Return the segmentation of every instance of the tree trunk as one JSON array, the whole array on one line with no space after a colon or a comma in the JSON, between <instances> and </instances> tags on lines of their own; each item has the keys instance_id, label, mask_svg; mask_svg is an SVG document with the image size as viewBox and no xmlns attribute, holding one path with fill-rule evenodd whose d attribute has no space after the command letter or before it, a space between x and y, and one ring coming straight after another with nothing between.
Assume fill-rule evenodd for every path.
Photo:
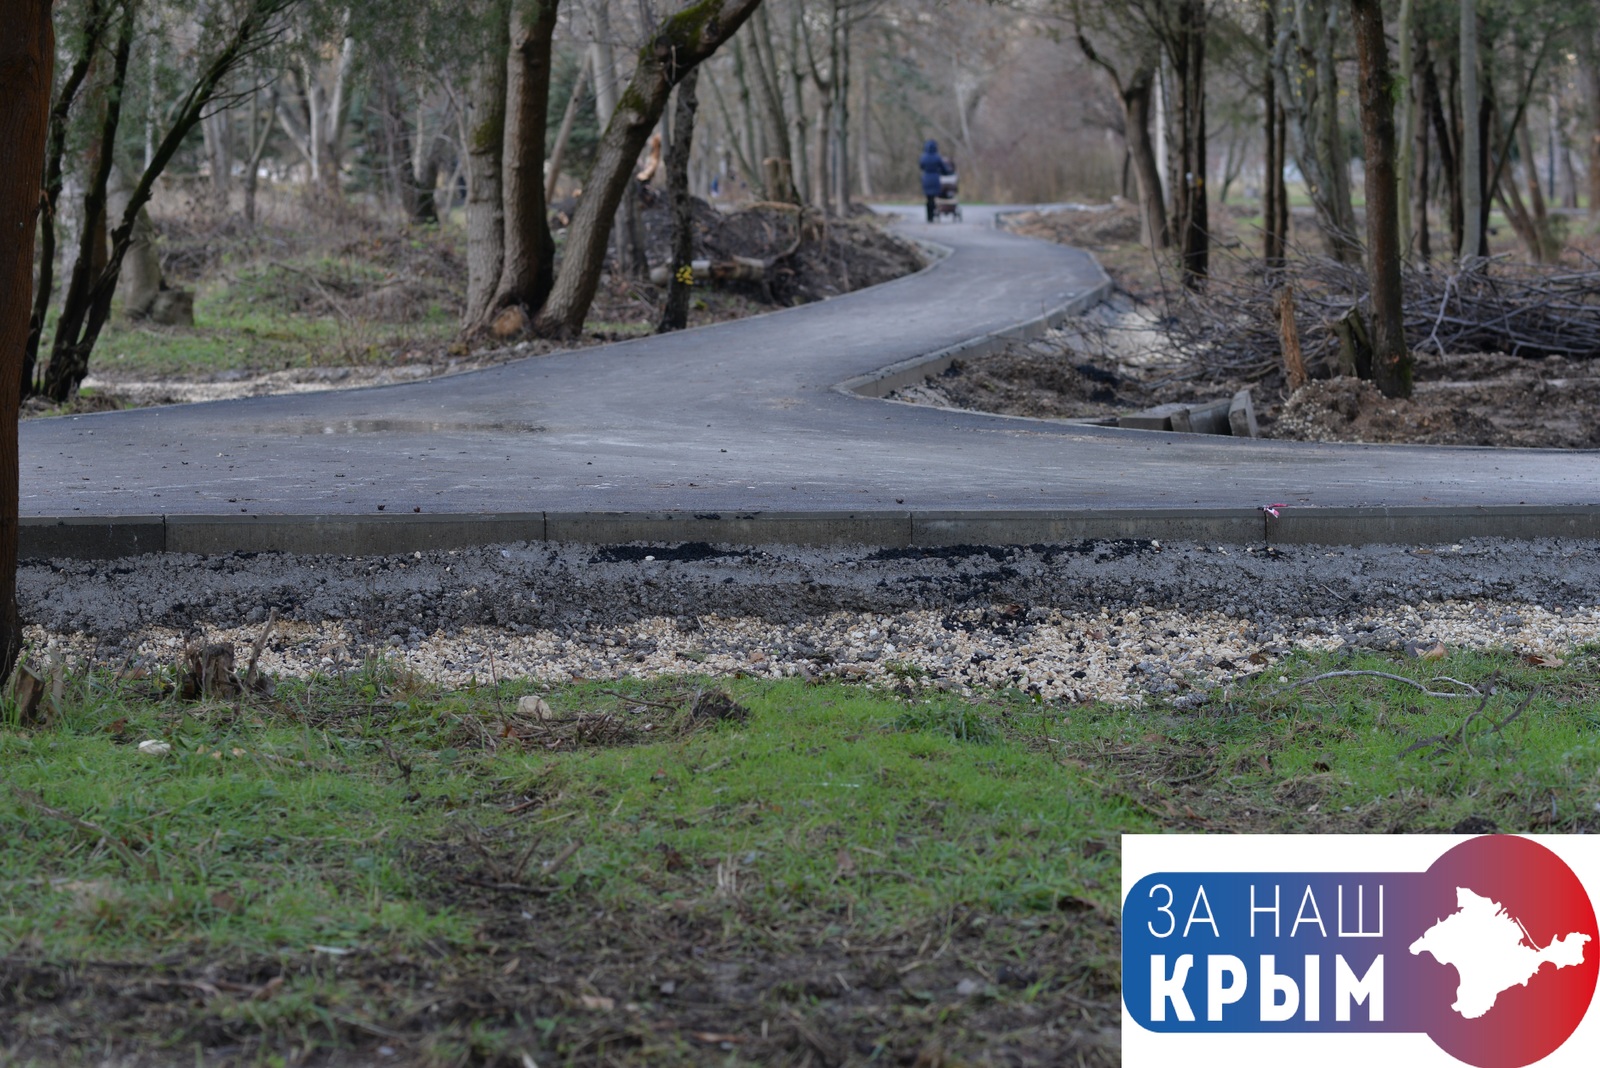
<instances>
[{"instance_id":1,"label":"tree trunk","mask_svg":"<svg viewBox=\"0 0 1600 1068\"><path fill-rule=\"evenodd\" d=\"M70 286L58 323L43 392L59 403L67 399L87 374L89 356L107 319L121 266L131 241L137 215L149 201L155 182L205 113L222 81L258 47L258 40L267 35L274 18L282 12L285 0L260 0L245 9L241 20L181 98L173 121L131 194L127 208L109 236L110 250L105 264L85 291L80 290L76 299ZM112 136L106 142L114 143L115 125L109 113L118 108L119 94L111 94L106 127ZM116 82L125 84L125 61Z\"/></svg>"},{"instance_id":2,"label":"tree trunk","mask_svg":"<svg viewBox=\"0 0 1600 1068\"><path fill-rule=\"evenodd\" d=\"M266 120L258 129L259 91L252 94L250 112L251 150L244 177L243 210L247 227L254 229L256 221L257 195L260 165L272 131L278 91L276 85L268 90L268 99L266 109Z\"/></svg>"},{"instance_id":3,"label":"tree trunk","mask_svg":"<svg viewBox=\"0 0 1600 1068\"><path fill-rule=\"evenodd\" d=\"M203 117L201 124L205 153L210 173L210 185L213 211L220 216L226 216L230 208L232 184L232 148L231 115L226 109L220 109Z\"/></svg>"},{"instance_id":4,"label":"tree trunk","mask_svg":"<svg viewBox=\"0 0 1600 1068\"><path fill-rule=\"evenodd\" d=\"M1208 273L1210 237L1209 233L1204 78L1206 19L1204 0L1183 0L1178 12L1179 29L1174 49L1174 67L1178 78L1180 143L1179 154L1182 170L1180 208L1178 214L1184 284L1191 287L1197 287Z\"/></svg>"},{"instance_id":5,"label":"tree trunk","mask_svg":"<svg viewBox=\"0 0 1600 1068\"><path fill-rule=\"evenodd\" d=\"M491 317L511 308L520 308L526 325L550 292L554 271L554 248L544 196L544 159L553 40L560 0L514 0L511 6L503 156L504 254L498 287L486 313Z\"/></svg>"},{"instance_id":6,"label":"tree trunk","mask_svg":"<svg viewBox=\"0 0 1600 1068\"><path fill-rule=\"evenodd\" d=\"M1113 82L1124 110L1124 139L1137 184L1144 243L1151 250L1169 247L1170 237L1158 152L1151 136L1152 103L1156 87L1157 57L1150 53L1139 58L1138 65L1125 83L1113 64L1100 54L1079 25L1075 23L1075 35L1081 51L1089 61L1105 70Z\"/></svg>"},{"instance_id":7,"label":"tree trunk","mask_svg":"<svg viewBox=\"0 0 1600 1068\"><path fill-rule=\"evenodd\" d=\"M1265 132L1265 154L1263 192L1263 259L1268 270L1278 270L1283 264L1286 251L1286 233L1279 228L1280 202L1285 197L1283 147L1281 137L1281 109L1278 103L1276 82L1271 67L1271 57L1277 34L1277 0L1265 0L1263 15L1263 34L1267 59L1265 64L1263 109Z\"/></svg>"},{"instance_id":8,"label":"tree trunk","mask_svg":"<svg viewBox=\"0 0 1600 1068\"><path fill-rule=\"evenodd\" d=\"M554 199L572 129L588 83L588 74L590 67L587 56L579 60L569 96L549 157L545 188L545 197L547 205Z\"/></svg>"},{"instance_id":9,"label":"tree trunk","mask_svg":"<svg viewBox=\"0 0 1600 1068\"><path fill-rule=\"evenodd\" d=\"M791 8L789 35L789 65L793 126L791 145L794 161L793 171L798 197L801 203L811 203L813 195L809 143L809 126L805 103L805 73L800 60L801 39L804 31L802 20L803 12L798 4Z\"/></svg>"},{"instance_id":10,"label":"tree trunk","mask_svg":"<svg viewBox=\"0 0 1600 1068\"><path fill-rule=\"evenodd\" d=\"M758 87L768 156L779 163L775 167L763 159L763 174L766 178L765 197L771 201L797 202L793 179L793 158L788 135L788 121L784 110L776 60L770 45L770 26L763 9L758 8L745 33L740 35L737 44L747 52L746 64L754 73Z\"/></svg>"},{"instance_id":11,"label":"tree trunk","mask_svg":"<svg viewBox=\"0 0 1600 1068\"><path fill-rule=\"evenodd\" d=\"M746 20L761 0L697 0L664 21L640 52L635 72L602 136L586 192L569 227L564 262L551 294L536 321L536 330L543 336L570 337L580 333L599 281L607 239L607 223L614 216L639 155L660 116L673 87L694 67L717 50Z\"/></svg>"},{"instance_id":12,"label":"tree trunk","mask_svg":"<svg viewBox=\"0 0 1600 1068\"><path fill-rule=\"evenodd\" d=\"M1409 397L1412 384L1412 364L1404 336L1397 178L1395 157L1394 80L1389 64L1380 0L1349 0L1360 74L1359 100L1365 152L1365 177L1368 265L1371 287L1372 315L1373 377L1386 397Z\"/></svg>"},{"instance_id":13,"label":"tree trunk","mask_svg":"<svg viewBox=\"0 0 1600 1068\"><path fill-rule=\"evenodd\" d=\"M1295 153L1308 193L1316 209L1327 254L1342 263L1360 263L1360 247L1356 236L1348 183L1348 169L1338 123L1336 58L1334 52L1334 36L1337 23L1336 10L1329 0L1296 0L1293 19L1280 23L1272 60L1278 95L1295 142Z\"/></svg>"},{"instance_id":14,"label":"tree trunk","mask_svg":"<svg viewBox=\"0 0 1600 1068\"><path fill-rule=\"evenodd\" d=\"M1433 62L1425 54L1423 60L1423 83L1424 102L1430 114L1439 156L1439 172L1447 194L1452 255L1459 256L1464 236L1464 213L1462 199L1460 156L1456 149L1459 142L1457 125L1445 111ZM1452 114L1460 97L1451 92Z\"/></svg>"},{"instance_id":15,"label":"tree trunk","mask_svg":"<svg viewBox=\"0 0 1600 1068\"><path fill-rule=\"evenodd\" d=\"M1425 101L1422 91L1412 93L1412 104L1416 110L1413 132L1414 142L1412 194L1412 215L1413 229L1412 260L1418 264L1427 265L1431 258L1431 241L1428 211L1428 194L1430 181L1429 124L1423 112Z\"/></svg>"},{"instance_id":16,"label":"tree trunk","mask_svg":"<svg viewBox=\"0 0 1600 1068\"><path fill-rule=\"evenodd\" d=\"M833 82L835 86L836 102L834 110L835 128L835 141L833 153L833 164L836 181L835 200L840 216L849 217L852 191L849 145L851 38L851 20L842 17L838 22L837 45Z\"/></svg>"},{"instance_id":17,"label":"tree trunk","mask_svg":"<svg viewBox=\"0 0 1600 1068\"><path fill-rule=\"evenodd\" d=\"M619 76L613 48L608 0L598 0L591 8L594 38L591 48L591 60L595 76L597 121L603 130L608 126L617 108ZM644 277L648 271L639 223L636 191L630 181L624 189L610 224L611 242L615 247L617 267L620 273L633 277Z\"/></svg>"},{"instance_id":18,"label":"tree trunk","mask_svg":"<svg viewBox=\"0 0 1600 1068\"><path fill-rule=\"evenodd\" d=\"M1460 28L1460 75L1461 111L1463 118L1463 142L1461 158L1464 231L1460 256L1463 261L1479 255L1483 242L1482 209L1484 205L1482 139L1479 118L1482 102L1478 81L1479 65L1476 0L1459 0Z\"/></svg>"},{"instance_id":19,"label":"tree trunk","mask_svg":"<svg viewBox=\"0 0 1600 1068\"><path fill-rule=\"evenodd\" d=\"M57 403L64 402L86 373L89 351L81 343L81 335L91 313L90 293L97 278L103 273L104 257L96 252L97 241L103 247L106 224L107 189L112 166L135 24L135 12L124 10L114 47L112 74L104 92L104 110L97 140L91 145L93 165L83 203L79 245L57 323L50 361L45 371L44 392Z\"/></svg>"},{"instance_id":20,"label":"tree trunk","mask_svg":"<svg viewBox=\"0 0 1600 1068\"><path fill-rule=\"evenodd\" d=\"M0 681L10 676L22 646L16 599L19 501L18 417L23 356L30 330L34 237L41 202L40 179L44 171L55 52L49 0L0 0L0 24L10 28L0 35L0 98L7 102L0 110L0 143L7 147L0 155Z\"/></svg>"},{"instance_id":21,"label":"tree trunk","mask_svg":"<svg viewBox=\"0 0 1600 1068\"><path fill-rule=\"evenodd\" d=\"M467 97L467 152L469 161L466 211L468 284L462 322L464 329L474 329L483 321L499 284L504 258L505 233L502 166L507 100L506 90L509 48L509 3L499 0L489 10L486 37L473 63Z\"/></svg>"},{"instance_id":22,"label":"tree trunk","mask_svg":"<svg viewBox=\"0 0 1600 1068\"><path fill-rule=\"evenodd\" d=\"M45 320L52 293L57 236L57 211L63 185L63 163L70 110L88 74L114 7L99 0L90 0L84 16L80 50L50 110L48 140L44 164L43 207L39 220L39 273L18 382L21 397L35 392L34 373ZM50 3L46 0L43 6L47 23ZM18 48L27 43L25 38L18 38Z\"/></svg>"},{"instance_id":23,"label":"tree trunk","mask_svg":"<svg viewBox=\"0 0 1600 1068\"><path fill-rule=\"evenodd\" d=\"M1152 249L1168 248L1171 242L1165 207L1165 194L1161 184L1160 170L1150 132L1151 110L1155 68L1152 62L1136 70L1120 94L1123 102L1128 150L1132 156L1141 209L1145 244Z\"/></svg>"},{"instance_id":24,"label":"tree trunk","mask_svg":"<svg viewBox=\"0 0 1600 1068\"><path fill-rule=\"evenodd\" d=\"M1400 240L1404 249L1410 242L1412 233L1412 203L1411 190L1414 179L1414 165L1413 161L1416 88L1414 80L1413 45L1414 0L1401 0L1397 31L1401 119L1397 145L1397 168L1398 184L1397 197Z\"/></svg>"},{"instance_id":25,"label":"tree trunk","mask_svg":"<svg viewBox=\"0 0 1600 1068\"><path fill-rule=\"evenodd\" d=\"M666 159L667 179L672 215L672 273L657 332L663 333L684 328L687 324L693 278L694 238L692 202L689 186L689 166L697 107L696 86L699 72L697 68L689 71L676 88L676 105L672 127L672 138Z\"/></svg>"},{"instance_id":26,"label":"tree trunk","mask_svg":"<svg viewBox=\"0 0 1600 1068\"><path fill-rule=\"evenodd\" d=\"M1528 121L1524 118L1517 126L1517 138L1529 189L1530 218L1535 244L1533 255L1538 262L1554 262L1560 255L1559 243L1554 240L1543 185L1540 179Z\"/></svg>"}]
</instances>

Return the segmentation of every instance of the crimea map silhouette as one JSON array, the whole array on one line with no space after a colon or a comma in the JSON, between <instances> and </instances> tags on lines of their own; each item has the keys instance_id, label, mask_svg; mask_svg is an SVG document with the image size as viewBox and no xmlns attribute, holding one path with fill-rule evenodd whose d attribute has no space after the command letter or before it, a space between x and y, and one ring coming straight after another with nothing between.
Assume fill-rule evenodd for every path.
<instances>
[{"instance_id":1,"label":"crimea map silhouette","mask_svg":"<svg viewBox=\"0 0 1600 1068\"><path fill-rule=\"evenodd\" d=\"M1412 956L1428 951L1439 963L1455 967L1460 977L1452 1009L1468 1020L1480 1018L1492 1009L1500 993L1514 986L1527 986L1546 963L1558 969L1581 964L1589 935L1577 931L1554 939L1548 946L1538 949L1522 924L1498 903L1463 887L1457 887L1457 911L1440 920L1409 946Z\"/></svg>"}]
</instances>

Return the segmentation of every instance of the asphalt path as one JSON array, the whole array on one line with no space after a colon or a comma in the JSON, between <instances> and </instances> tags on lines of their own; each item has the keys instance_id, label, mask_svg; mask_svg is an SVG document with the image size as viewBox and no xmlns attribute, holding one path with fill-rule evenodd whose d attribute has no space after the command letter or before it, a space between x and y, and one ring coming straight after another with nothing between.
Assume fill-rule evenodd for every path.
<instances>
[{"instance_id":1,"label":"asphalt path","mask_svg":"<svg viewBox=\"0 0 1600 1068\"><path fill-rule=\"evenodd\" d=\"M219 525L266 516L472 516L487 513L782 514L918 513L1247 514L1269 502L1307 511L1531 509L1588 516L1600 498L1600 453L1299 443L1115 430L898 404L853 394L839 385L1077 307L1100 293L1105 277L1087 252L997 232L990 213L967 207L965 224L900 222L905 234L948 246L949 254L917 275L827 301L717 326L528 359L495 368L403 385L246 399L27 421L20 430L21 512L24 518L215 516Z\"/></svg>"}]
</instances>

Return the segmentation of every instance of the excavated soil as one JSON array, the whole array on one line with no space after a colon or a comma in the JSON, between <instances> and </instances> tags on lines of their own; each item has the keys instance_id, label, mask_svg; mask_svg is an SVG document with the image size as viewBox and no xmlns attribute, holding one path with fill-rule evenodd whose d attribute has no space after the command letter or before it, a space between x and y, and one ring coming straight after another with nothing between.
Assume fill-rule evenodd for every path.
<instances>
[{"instance_id":1,"label":"excavated soil","mask_svg":"<svg viewBox=\"0 0 1600 1068\"><path fill-rule=\"evenodd\" d=\"M1119 286L1115 296L1087 316L1036 340L1015 342L990 355L956 362L943 374L897 393L895 399L1004 414L1056 419L1105 419L1166 403L1204 403L1250 387L1263 437L1312 441L1586 449L1600 447L1600 426L1593 417L1600 400L1600 375L1584 361L1559 357L1523 358L1498 353L1416 354L1416 386L1411 399L1384 399L1370 382L1341 378L1315 380L1290 395L1280 377L1251 381L1199 376L1167 345L1162 327L1161 272L1137 242L1139 231L1136 208L1120 201L1107 208L1008 217L1007 225L1016 232L1092 249Z\"/></svg>"}]
</instances>

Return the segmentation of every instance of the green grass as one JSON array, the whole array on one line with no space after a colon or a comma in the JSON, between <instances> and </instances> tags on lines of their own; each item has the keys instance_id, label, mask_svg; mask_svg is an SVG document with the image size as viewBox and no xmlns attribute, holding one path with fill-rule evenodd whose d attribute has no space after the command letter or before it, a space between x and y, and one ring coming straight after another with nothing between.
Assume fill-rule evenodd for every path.
<instances>
[{"instance_id":1,"label":"green grass","mask_svg":"<svg viewBox=\"0 0 1600 1068\"><path fill-rule=\"evenodd\" d=\"M525 683L440 692L379 663L346 678L283 683L274 698L183 705L158 681L75 676L46 725L20 729L14 708L0 715L0 819L8 839L0 858L0 981L56 984L12 1033L30 1064L27 1034L54 1033L70 1048L233 1042L243 1063L268 1063L288 1048L402 1048L406 1063L546 1063L704 1064L709 1052L694 1034L739 1034L726 1063L770 1063L813 1032L907 1057L932 1035L954 1056L996 1048L1059 1050L1040 1020L1066 1011L1114 1031L1120 833L1175 831L1593 831L1600 822L1600 653L1585 649L1560 667L1535 666L1507 653L1456 653L1436 663L1372 655L1294 657L1196 707L1047 706L1018 693L961 700L907 671L889 692L840 683L700 678L577 684L544 693L555 719L516 712ZM1441 699L1373 674L1300 681L1331 672L1392 672L1438 690L1473 685L1483 695ZM92 1001L118 1011L110 1036L78 1006ZM125 979L130 969L168 984L164 1000ZM722 690L737 704L703 716L701 696ZM1086 1062L1114 1063L1115 1048L1088 1044ZM168 740L166 756L140 754L141 739ZM687 983L699 1001L674 1002L672 984ZM195 1000L194 983L232 983ZM801 1020L792 1031L770 1032L772 1020Z\"/></svg>"}]
</instances>

